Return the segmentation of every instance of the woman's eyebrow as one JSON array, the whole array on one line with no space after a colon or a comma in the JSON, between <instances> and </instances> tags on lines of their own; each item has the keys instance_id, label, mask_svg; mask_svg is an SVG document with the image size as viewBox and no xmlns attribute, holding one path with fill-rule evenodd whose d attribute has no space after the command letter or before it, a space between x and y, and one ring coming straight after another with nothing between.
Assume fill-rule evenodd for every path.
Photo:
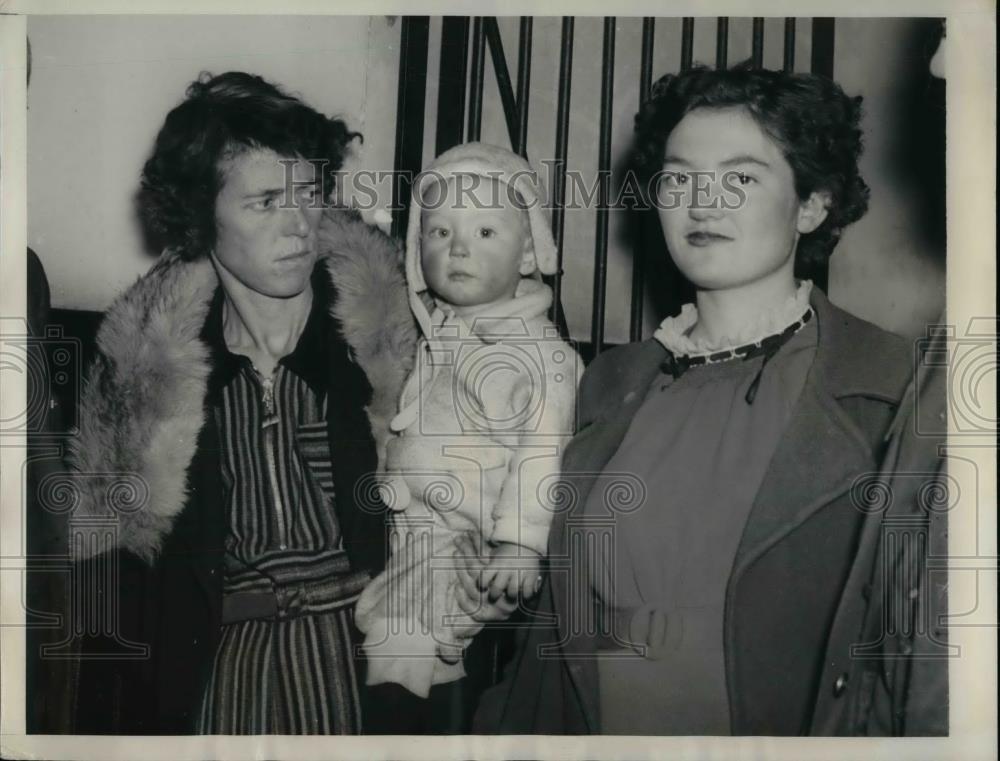
<instances>
[{"instance_id":1,"label":"woman's eyebrow","mask_svg":"<svg viewBox=\"0 0 1000 761\"><path fill-rule=\"evenodd\" d=\"M748 164L754 164L766 168L770 167L769 163L761 159L748 154L742 154L722 160L718 166L725 167ZM666 155L663 160L663 164L673 164L688 167L695 166L692 162L680 157L672 155Z\"/></svg>"},{"instance_id":2,"label":"woman's eyebrow","mask_svg":"<svg viewBox=\"0 0 1000 761\"><path fill-rule=\"evenodd\" d=\"M244 199L279 196L284 193L286 189L282 188L256 189L248 193L243 196Z\"/></svg>"},{"instance_id":3,"label":"woman's eyebrow","mask_svg":"<svg viewBox=\"0 0 1000 761\"><path fill-rule=\"evenodd\" d=\"M765 168L769 168L770 164L763 160L747 154L735 156L720 162L720 166L731 166L747 164L754 164Z\"/></svg>"}]
</instances>

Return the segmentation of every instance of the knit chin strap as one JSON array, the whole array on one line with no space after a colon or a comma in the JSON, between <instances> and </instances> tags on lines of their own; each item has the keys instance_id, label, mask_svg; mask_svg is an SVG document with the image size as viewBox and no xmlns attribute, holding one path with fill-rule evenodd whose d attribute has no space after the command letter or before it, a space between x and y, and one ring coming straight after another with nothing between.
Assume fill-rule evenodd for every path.
<instances>
[{"instance_id":1,"label":"knit chin strap","mask_svg":"<svg viewBox=\"0 0 1000 761\"><path fill-rule=\"evenodd\" d=\"M672 375L676 381L691 367L724 362L736 359L746 361L761 356L765 357L745 395L745 400L748 405L753 403L757 393L765 366L787 341L804 327L814 315L810 306L801 317L782 331L765 337L755 342L713 353L681 355L669 350L666 358L661 365L661 370Z\"/></svg>"}]
</instances>

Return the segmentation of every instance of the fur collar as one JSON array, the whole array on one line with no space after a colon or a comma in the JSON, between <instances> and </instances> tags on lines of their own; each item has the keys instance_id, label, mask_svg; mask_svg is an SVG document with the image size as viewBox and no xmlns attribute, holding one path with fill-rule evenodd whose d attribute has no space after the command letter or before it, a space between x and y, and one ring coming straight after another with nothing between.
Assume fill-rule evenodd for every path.
<instances>
[{"instance_id":1,"label":"fur collar","mask_svg":"<svg viewBox=\"0 0 1000 761\"><path fill-rule=\"evenodd\" d=\"M185 262L174 254L167 254L110 306L97 335L98 356L89 373L79 404L80 431L71 444L70 461L77 484L76 518L117 519L117 545L152 563L187 499L187 474L204 421L204 403L209 373L209 350L200 337L218 280L210 260ZM407 300L401 246L376 228L365 224L357 213L332 208L323 215L319 239L322 260L338 292L330 312L339 322L354 361L363 369L373 390L367 412L382 467L389 420L395 413L400 389L413 364L416 330ZM70 548L74 557L85 558L111 548L90 546Z\"/></svg>"}]
</instances>

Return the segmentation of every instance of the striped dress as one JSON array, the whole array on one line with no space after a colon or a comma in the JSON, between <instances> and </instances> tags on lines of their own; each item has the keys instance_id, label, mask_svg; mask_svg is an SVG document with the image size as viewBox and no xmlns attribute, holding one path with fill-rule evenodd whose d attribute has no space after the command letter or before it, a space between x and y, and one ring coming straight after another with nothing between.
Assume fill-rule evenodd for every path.
<instances>
[{"instance_id":1,"label":"striped dress","mask_svg":"<svg viewBox=\"0 0 1000 761\"><path fill-rule=\"evenodd\" d=\"M239 369L225 387L214 413L220 436L222 472L229 526L224 571L223 630L200 711L199 732L210 734L354 734L360 731L358 679L352 654L353 606L369 575L351 572L333 509L334 492L327 432L325 393L310 386L284 358L270 381L263 380L246 357L237 357ZM278 599L278 613L259 617L250 606L234 602Z\"/></svg>"}]
</instances>

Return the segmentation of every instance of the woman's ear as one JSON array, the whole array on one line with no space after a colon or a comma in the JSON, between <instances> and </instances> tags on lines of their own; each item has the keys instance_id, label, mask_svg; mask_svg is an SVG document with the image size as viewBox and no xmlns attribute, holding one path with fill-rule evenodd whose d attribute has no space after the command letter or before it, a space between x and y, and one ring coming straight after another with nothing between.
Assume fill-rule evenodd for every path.
<instances>
[{"instance_id":1,"label":"woman's ear","mask_svg":"<svg viewBox=\"0 0 1000 761\"><path fill-rule=\"evenodd\" d=\"M798 234L808 234L817 229L827 217L832 198L828 191L822 190L812 192L807 199L800 202L796 227Z\"/></svg>"},{"instance_id":2,"label":"woman's ear","mask_svg":"<svg viewBox=\"0 0 1000 761\"><path fill-rule=\"evenodd\" d=\"M537 268L537 264L534 250L533 239L530 233L525 235L523 247L522 256L519 267L519 273L523 276L530 276Z\"/></svg>"}]
</instances>

